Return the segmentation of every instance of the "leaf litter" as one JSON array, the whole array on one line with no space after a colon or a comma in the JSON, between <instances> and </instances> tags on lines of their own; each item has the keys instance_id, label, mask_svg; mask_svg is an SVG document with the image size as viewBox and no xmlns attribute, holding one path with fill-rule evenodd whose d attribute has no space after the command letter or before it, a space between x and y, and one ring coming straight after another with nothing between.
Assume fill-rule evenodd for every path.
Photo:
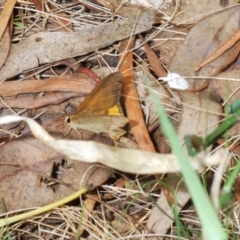
<instances>
[{"instance_id":1,"label":"leaf litter","mask_svg":"<svg viewBox=\"0 0 240 240\"><path fill-rule=\"evenodd\" d=\"M90 62L94 57L103 65L113 65L105 60L107 56L117 55L118 46L116 42L137 33L144 33L146 39L151 40L156 51L160 48L161 56L158 61L171 72L175 72L186 79L194 90L202 87L202 79L213 76L215 69L224 63L234 50L234 46L217 59L196 72L194 70L203 60L234 34L239 27L239 6L219 7L212 7L215 11L210 14L210 9L199 8L202 19L191 28L162 22L162 28L151 27L154 23L161 24L154 17L153 10L144 10L145 18L140 15L112 21L111 14L106 15L101 7L95 6L108 23L101 22L93 11L88 15L84 13L83 18L97 20L99 26L83 26L80 33L78 23L74 20L75 12L84 10L83 6L54 3L49 3L45 6L53 12L45 30L56 29L51 32L42 32L41 18L28 32L16 27L15 31L22 34L22 40L18 37L12 40L18 42L11 45L11 52L0 72L0 78L3 82L0 88L2 99L1 108L12 108L17 114L22 109L36 109L32 112L27 111L25 115L31 117L43 114L40 118L44 123L44 115L52 119L45 127L54 138L29 119L15 116L1 121L8 123L17 119L27 121L36 137L30 135L27 126L12 130L15 135L20 135L16 140L12 134L12 139L1 146L1 193L9 211L42 206L68 195L79 187L89 183L99 187L96 194L90 193L86 199L87 208L90 212L84 215L85 223L81 226L86 230L79 233L88 233L90 238L117 239L126 236L137 239L140 235L147 239L148 234L154 237L167 235L169 228L174 232L173 221L159 210L157 205L173 218L173 213L168 202L176 203L172 195L162 188L160 195L158 183L150 189L139 187L155 179L151 175L158 173L169 173L167 178L160 180L170 188L177 189L177 205L184 206L190 197L184 183L180 181L180 176L173 173L181 171L175 156L166 152L159 154L127 149L133 140L128 136L125 148L117 148L101 144L115 144L102 136L96 137L83 132L80 134L72 131L64 140L69 129L64 125L63 116L64 110L71 101L65 101L72 97L82 96L90 92L94 84L86 78L72 72L71 67L64 65L56 65L57 61L67 58L73 59L73 65ZM187 134L206 134L217 127L220 119L223 115L221 102L229 100L229 95L235 91L234 98L230 98L230 104L237 98L237 82L228 81L229 86L226 92L226 81L219 81L218 78L239 79L239 59L230 65L233 71L226 70L210 81L209 88L200 94L186 91L173 91L164 85L152 81L155 86L161 85L163 98L168 99L166 106L170 106L168 113L176 127L180 141ZM75 228L67 224L65 229L60 229L57 233L53 233L54 228L49 224L52 236L57 235L68 238L75 235L78 224L73 218L68 206L63 214L58 208L48 216L64 216L75 224ZM140 44L136 47L135 54L139 54L135 71L142 71L141 76L152 76L148 79L156 79L149 70L148 61L144 55ZM211 157L202 153L201 161L192 159L196 171L202 171L205 167L201 166L205 159L207 165L219 164L222 154L221 150ZM149 110L144 111L149 128L156 120L154 107L149 102L145 96L149 94L146 86L143 97L139 91L142 106L148 106ZM117 175L125 173L120 188L108 188L116 182L113 176L113 170ZM124 36L112 36L112 32L119 26L125 26L129 31L119 30ZM85 46L88 38L95 38L102 35L108 40L92 42ZM145 198L141 204L136 202L135 210L132 204L150 191L152 198ZM28 5L21 4L18 12L24 11L33 17L37 13L28 12ZM128 205L129 210L124 221L120 221L120 216ZM32 19L23 17L23 24L30 26ZM147 177L132 178L133 174L151 174ZM57 15L57 9L69 12L61 17ZM12 230L12 237L19 233L21 226ZM199 17L192 9L185 8L185 12L190 12L195 17ZM68 23L74 32L63 32ZM71 141L83 138L100 142ZM25 233L38 239L35 230ZM111 192L112 196L111 201L105 199L106 192ZM106 210L94 208L98 203L103 205ZM138 227L129 226L129 222L136 224L133 218L137 219ZM45 17L42 6L35 7ZM183 21L171 16L175 24ZM123 6L121 14L127 13L127 6ZM108 222L104 222L105 230L100 227L107 216ZM109 168L92 164L93 162L103 164ZM76 208L84 213L84 206ZM2 228L2 236L6 235L6 230ZM47 233L43 231L39 236L44 237ZM184 22L193 17L185 16ZM56 105L46 110L45 106ZM108 180L111 185L102 185ZM129 187L129 182L134 188L134 192ZM197 235L193 234L188 239L193 239ZM69 159L85 161L88 163L74 161ZM4 81L12 78L17 81ZM175 50L169 54L167 49ZM156 133L162 134L157 127ZM183 208L179 207L177 211L181 212ZM142 212L139 219L137 212ZM29 220L28 225L34 227ZM198 3L199 6L208 5ZM180 9L184 10L184 3ZM130 9L137 9L133 5ZM23 77L25 81L18 81ZM63 92L67 94L62 98ZM56 18L58 23L54 25ZM102 30L109 28L107 32ZM90 201L91 197L96 200ZM142 86L147 83L143 81Z\"/></svg>"}]
</instances>

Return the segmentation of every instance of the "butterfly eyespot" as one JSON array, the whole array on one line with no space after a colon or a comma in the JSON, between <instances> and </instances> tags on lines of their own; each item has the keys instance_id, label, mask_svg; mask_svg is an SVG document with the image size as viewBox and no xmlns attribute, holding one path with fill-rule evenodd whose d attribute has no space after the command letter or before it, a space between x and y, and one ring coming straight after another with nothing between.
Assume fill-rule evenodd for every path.
<instances>
[{"instance_id":1,"label":"butterfly eyespot","mask_svg":"<svg viewBox=\"0 0 240 240\"><path fill-rule=\"evenodd\" d=\"M65 118L65 122L70 123L71 122L71 118L72 117L68 116Z\"/></svg>"}]
</instances>

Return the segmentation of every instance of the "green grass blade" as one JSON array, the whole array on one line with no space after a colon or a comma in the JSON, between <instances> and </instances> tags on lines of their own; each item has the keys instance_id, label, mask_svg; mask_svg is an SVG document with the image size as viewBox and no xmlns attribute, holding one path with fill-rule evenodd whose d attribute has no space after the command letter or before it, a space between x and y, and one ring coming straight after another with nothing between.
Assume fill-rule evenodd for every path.
<instances>
[{"instance_id":1,"label":"green grass blade","mask_svg":"<svg viewBox=\"0 0 240 240\"><path fill-rule=\"evenodd\" d=\"M223 204L226 204L228 196L231 197L232 193L232 189L235 182L237 178L240 171L240 160L239 158L236 164L233 169L233 170L228 176L224 185L222 189L222 195L220 197L220 206L223 206Z\"/></svg>"},{"instance_id":2,"label":"green grass blade","mask_svg":"<svg viewBox=\"0 0 240 240\"><path fill-rule=\"evenodd\" d=\"M182 174L186 185L190 193L197 212L201 222L204 233L209 239L214 240L223 240L227 239L227 235L222 226L220 222L217 214L214 209L212 204L204 189L196 172L192 168L189 162L188 157L184 152L181 145L177 139L178 139L173 127L168 118L165 112L153 91L151 91L152 98L157 110L163 131L166 136L170 142L172 147L173 153L177 156L182 170Z\"/></svg>"},{"instance_id":3,"label":"green grass blade","mask_svg":"<svg viewBox=\"0 0 240 240\"><path fill-rule=\"evenodd\" d=\"M218 129L215 130L204 139L204 141L203 145L204 149L205 149L212 144L220 137L224 134L239 121L238 120L240 114L240 110L239 109L236 113L229 117L216 128Z\"/></svg>"}]
</instances>

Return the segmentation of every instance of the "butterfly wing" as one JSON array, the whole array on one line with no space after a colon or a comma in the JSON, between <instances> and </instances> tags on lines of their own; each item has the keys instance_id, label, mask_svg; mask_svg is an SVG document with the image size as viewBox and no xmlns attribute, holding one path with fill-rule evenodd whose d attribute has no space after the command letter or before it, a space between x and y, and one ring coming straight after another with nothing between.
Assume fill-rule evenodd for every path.
<instances>
[{"instance_id":1,"label":"butterfly wing","mask_svg":"<svg viewBox=\"0 0 240 240\"><path fill-rule=\"evenodd\" d=\"M121 128L123 127L128 123L128 119L126 117L122 116L93 116L89 117L87 116L83 116L75 121L71 121L70 124L71 127L77 129L84 129L98 134L101 133L107 133L112 139L117 140L123 135L125 134L125 131Z\"/></svg>"},{"instance_id":2,"label":"butterfly wing","mask_svg":"<svg viewBox=\"0 0 240 240\"><path fill-rule=\"evenodd\" d=\"M92 116L103 115L108 114L108 109L114 107L112 106L116 105L119 100L121 92L122 82L123 77L120 71L113 73L108 76L101 81L91 92L78 107L73 115L84 116Z\"/></svg>"},{"instance_id":3,"label":"butterfly wing","mask_svg":"<svg viewBox=\"0 0 240 240\"><path fill-rule=\"evenodd\" d=\"M120 97L123 77L121 72L116 72L111 74L101 81L92 91L85 99L80 105L74 113L66 117L65 121L70 124L72 128L88 130L97 133L107 133L111 138L116 140L126 132L121 128L127 124L128 120L126 117L122 116L119 109L117 105Z\"/></svg>"}]
</instances>

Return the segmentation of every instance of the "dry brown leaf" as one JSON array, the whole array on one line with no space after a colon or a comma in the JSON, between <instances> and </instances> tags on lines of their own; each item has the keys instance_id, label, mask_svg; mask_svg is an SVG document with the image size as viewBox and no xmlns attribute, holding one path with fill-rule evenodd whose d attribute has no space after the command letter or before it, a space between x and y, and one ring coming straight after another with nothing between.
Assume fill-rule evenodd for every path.
<instances>
[{"instance_id":1,"label":"dry brown leaf","mask_svg":"<svg viewBox=\"0 0 240 240\"><path fill-rule=\"evenodd\" d=\"M213 92L217 93L220 98L225 102L225 101L229 103L227 104L231 104L235 101L240 98L240 91L239 87L240 87L239 83L240 79L240 73L238 69L234 70L223 72L217 75L216 78L218 79L212 79L210 82L209 86L212 90ZM233 80L234 78L235 80L235 81Z\"/></svg>"},{"instance_id":2,"label":"dry brown leaf","mask_svg":"<svg viewBox=\"0 0 240 240\"><path fill-rule=\"evenodd\" d=\"M122 64L120 68L123 73L124 79L123 87L122 88L122 92L124 96L124 103L126 110L127 116L129 120L129 124L130 126L136 142L137 142L140 149L147 151L155 152L154 146L151 140L147 129L139 100L137 89L134 80L134 74L132 69L133 65L133 55L132 50L131 52L127 52L124 56ZM132 38L129 45L129 40L122 41L120 48L120 52L123 53L127 50L128 43L130 48L132 47L133 41L136 38Z\"/></svg>"},{"instance_id":3,"label":"dry brown leaf","mask_svg":"<svg viewBox=\"0 0 240 240\"><path fill-rule=\"evenodd\" d=\"M147 43L144 43L144 48L148 58L149 63L152 68L152 69L157 76L158 77L166 77L167 75L167 73L161 62L159 60L156 54ZM139 35L142 42L144 42L144 38L140 35Z\"/></svg>"},{"instance_id":4,"label":"dry brown leaf","mask_svg":"<svg viewBox=\"0 0 240 240\"><path fill-rule=\"evenodd\" d=\"M125 39L133 34L140 33L152 28L152 25L155 20L155 13L151 11L144 11L140 15L121 20L117 20L109 23L94 27L88 27L82 28L80 32L42 32L32 35L27 39L13 45L9 56L4 67L0 71L0 82L30 69L37 67L41 64L48 63L86 54L95 50L108 46L113 43L120 40Z\"/></svg>"},{"instance_id":5,"label":"dry brown leaf","mask_svg":"<svg viewBox=\"0 0 240 240\"><path fill-rule=\"evenodd\" d=\"M12 28L12 11L14 6L16 2L15 0L11 1L0 0L0 6L4 8L1 10L0 11L1 14L0 19L1 24L0 27L0 70L4 65L6 60L9 54L11 48Z\"/></svg>"},{"instance_id":6,"label":"dry brown leaf","mask_svg":"<svg viewBox=\"0 0 240 240\"><path fill-rule=\"evenodd\" d=\"M2 97L2 101L0 103L0 108L9 108L7 107L16 108L23 108L34 109L53 104L54 105L59 104L71 98L83 96L90 92L94 86L93 82L84 74L75 73L73 74L69 74L62 77L54 77L39 81L40 80L16 81L7 81L1 84L0 89L0 95L5 96L14 96L12 97ZM51 94L39 95L31 93L48 92L50 91L62 91Z\"/></svg>"},{"instance_id":7,"label":"dry brown leaf","mask_svg":"<svg viewBox=\"0 0 240 240\"><path fill-rule=\"evenodd\" d=\"M204 137L215 129L216 129L219 123L219 117L222 113L221 105L210 100L207 93L202 93L198 94L189 92L182 92L178 92L182 105L181 118L177 133L179 139L183 144L184 140L184 136L187 134L195 134Z\"/></svg>"},{"instance_id":8,"label":"dry brown leaf","mask_svg":"<svg viewBox=\"0 0 240 240\"><path fill-rule=\"evenodd\" d=\"M4 66L6 60L9 54L11 46L11 31L10 27L7 27L4 32L2 37L0 41L0 68L1 70L2 66Z\"/></svg>"},{"instance_id":9,"label":"dry brown leaf","mask_svg":"<svg viewBox=\"0 0 240 240\"><path fill-rule=\"evenodd\" d=\"M215 74L213 75L215 76L222 72L226 69L230 67L232 65L237 65L237 61L239 60L238 58L240 51L240 42L239 40L236 44L236 45L233 52L232 53L226 60L225 64L221 66L217 69L216 70Z\"/></svg>"},{"instance_id":10,"label":"dry brown leaf","mask_svg":"<svg viewBox=\"0 0 240 240\"><path fill-rule=\"evenodd\" d=\"M24 169L24 167L39 171L51 177L51 171L54 161L61 161L61 155L48 148L36 139L30 138L21 138L21 139L10 142L1 147L1 164L10 164L10 166L1 165L0 170L0 175L1 183L0 190L6 204L8 212L10 211L23 208L39 206L46 204L55 200L57 196L49 187L48 189L44 183L41 188L37 184L38 174L34 172ZM69 189L65 187L65 191L69 193ZM65 196L63 193L58 196L61 197ZM11 165L20 166L18 167L12 167Z\"/></svg>"},{"instance_id":11,"label":"dry brown leaf","mask_svg":"<svg viewBox=\"0 0 240 240\"><path fill-rule=\"evenodd\" d=\"M1 183L0 188L1 195L3 196L8 211L26 208L41 206L51 203L73 193L74 189L78 189L82 186L86 186L86 184L93 184L94 187L104 182L112 175L112 171L110 169L98 167L88 163L73 161L75 162L67 162L66 167L64 164L65 157L47 146L41 141L30 136L22 137L1 146L1 155L0 178ZM56 183L52 188L47 186L47 176L51 176L54 171L56 178L67 185ZM54 131L58 133L58 137L64 138L60 133L60 130L64 131L64 127L60 128L58 125L58 129ZM69 126L65 126L65 132L67 132ZM63 124L62 118L60 120L59 125ZM75 134L74 136L79 138L80 134ZM57 127L51 126L52 131ZM41 174L42 173L42 179L40 178ZM58 174L55 172L62 172Z\"/></svg>"},{"instance_id":12,"label":"dry brown leaf","mask_svg":"<svg viewBox=\"0 0 240 240\"><path fill-rule=\"evenodd\" d=\"M169 229L173 223L174 216L173 211L173 206L172 208L164 195L165 194L161 194L156 203L156 205L152 210L147 222L147 227L157 234L166 234ZM168 187L171 194L173 189L176 190L177 196L176 203L175 201L176 212L180 212L182 207L186 204L189 199L189 194L184 182L180 182L180 177L175 174L168 174L168 176L164 181L164 186Z\"/></svg>"},{"instance_id":13,"label":"dry brown leaf","mask_svg":"<svg viewBox=\"0 0 240 240\"><path fill-rule=\"evenodd\" d=\"M236 33L221 46L213 53L204 60L195 70L196 71L200 70L199 69L215 59L221 55L226 51L236 44L236 43L240 41L240 28ZM239 49L237 50L238 54L240 52Z\"/></svg>"},{"instance_id":14,"label":"dry brown leaf","mask_svg":"<svg viewBox=\"0 0 240 240\"><path fill-rule=\"evenodd\" d=\"M216 76L218 79L211 80L209 86L214 92L218 94L224 102L225 107L226 105L227 104L231 104L237 100L240 99L240 87L239 83L240 79L240 75L239 70L233 70L231 71L227 71L220 74ZM240 123L238 123L230 129L228 133L231 136L235 136L239 135L240 127ZM235 81L233 80L227 80L230 79L235 79Z\"/></svg>"},{"instance_id":15,"label":"dry brown leaf","mask_svg":"<svg viewBox=\"0 0 240 240\"><path fill-rule=\"evenodd\" d=\"M98 199L99 197L98 195L94 194L90 195L88 195L87 198L82 205L83 205L84 209L81 224L80 223L78 227L77 234L75 236L77 239L77 236L81 236L85 230L85 228L81 226L85 226L88 222L91 214L94 208L97 201L94 199Z\"/></svg>"},{"instance_id":16,"label":"dry brown leaf","mask_svg":"<svg viewBox=\"0 0 240 240\"><path fill-rule=\"evenodd\" d=\"M0 27L0 40L2 40L2 37L6 29L10 19L12 15L12 12L16 2L16 0L1 0L0 2L0 6L4 8L3 9L1 12L0 19L1 24Z\"/></svg>"},{"instance_id":17,"label":"dry brown leaf","mask_svg":"<svg viewBox=\"0 0 240 240\"><path fill-rule=\"evenodd\" d=\"M202 18L204 17L208 14L215 12L220 11L226 6L222 6L220 1L214 1L202 0L204 1L193 0L189 1L185 0L177 3L181 6L177 6L178 10L177 13L182 13L180 14L176 14L178 15L173 18L172 22L178 24L190 24L194 23L200 19L198 18ZM167 15L172 16L176 8L171 5L173 4L168 4L166 9L164 9L164 13L169 14ZM229 0L226 2L228 2L227 6L230 6L234 5L238 3L238 0Z\"/></svg>"},{"instance_id":18,"label":"dry brown leaf","mask_svg":"<svg viewBox=\"0 0 240 240\"><path fill-rule=\"evenodd\" d=\"M73 74L66 75L62 77L54 77L39 81L39 80L17 81L10 81L2 83L0 87L0 95L5 96L13 96L26 93L33 93L49 91L70 91L81 92L85 94L91 91L91 90L94 86L93 82L89 81L89 78L82 74L77 73Z\"/></svg>"},{"instance_id":19,"label":"dry brown leaf","mask_svg":"<svg viewBox=\"0 0 240 240\"><path fill-rule=\"evenodd\" d=\"M19 96L16 98L2 98L0 104L0 108L17 108L22 109L20 108L27 109L35 109L51 105L57 105L69 99L70 99L83 96L83 93L77 92L59 92L55 93L42 96L30 95L32 96ZM2 112L1 115L3 116Z\"/></svg>"},{"instance_id":20,"label":"dry brown leaf","mask_svg":"<svg viewBox=\"0 0 240 240\"><path fill-rule=\"evenodd\" d=\"M175 56L169 68L171 72L175 72L183 77L196 76L210 76L214 74L215 69L224 64L229 55L231 55L233 48L230 49L218 58L202 68L197 72L195 72L195 68L208 56L213 52L223 43L235 33L239 28L239 17L240 5L238 5L233 7L225 9L219 12L210 15L200 21L191 29L184 42L177 51ZM187 79L192 89L193 88L199 88L204 83L199 79Z\"/></svg>"}]
</instances>

